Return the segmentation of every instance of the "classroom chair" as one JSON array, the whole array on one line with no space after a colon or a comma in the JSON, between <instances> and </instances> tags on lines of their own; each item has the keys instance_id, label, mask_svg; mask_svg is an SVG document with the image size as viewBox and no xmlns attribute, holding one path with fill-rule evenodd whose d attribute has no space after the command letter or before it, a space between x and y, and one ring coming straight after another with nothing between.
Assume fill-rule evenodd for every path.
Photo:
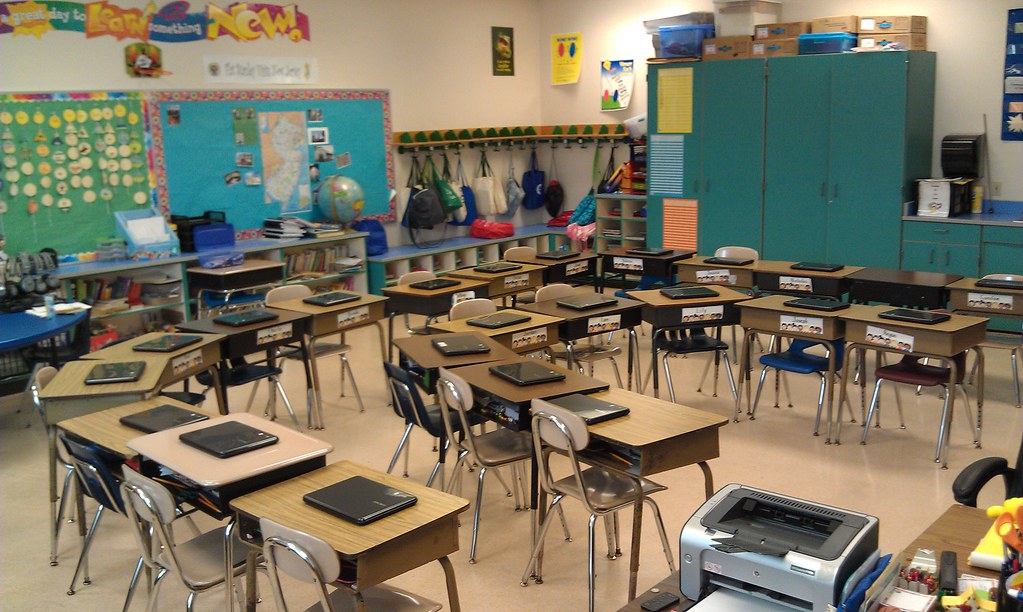
<instances>
[{"instance_id":1,"label":"classroom chair","mask_svg":"<svg viewBox=\"0 0 1023 612\"><path fill-rule=\"evenodd\" d=\"M554 510L566 496L578 499L590 515L588 526L588 563L589 611L594 611L595 585L595 563L594 554L595 524L598 516L604 517L608 543L608 558L614 559L620 554L617 511L636 505L638 492L642 490L643 500L649 503L671 573L675 571L674 560L658 506L649 495L667 488L646 479L595 466L584 468L577 453L589 445L589 433L585 422L572 411L535 398L531 405L533 446L539 471L540 485L552 498L520 583L525 587L535 568L535 583L542 583L541 565L537 563ZM567 455L571 472L569 476L555 480L550 468L550 456L555 453Z\"/></svg>"},{"instance_id":2,"label":"classroom chair","mask_svg":"<svg viewBox=\"0 0 1023 612\"><path fill-rule=\"evenodd\" d=\"M352 590L350 584L341 580L341 566L336 552L326 541L301 531L284 526L268 518L260 518L260 529L264 540L263 553L277 610L283 612L288 610L279 575L283 573L301 582L315 585L319 602L306 610L345 612L364 609L394 612L437 612L443 608L440 604L411 593L382 584L356 592ZM327 584L338 588L329 592Z\"/></svg>"},{"instance_id":3,"label":"classroom chair","mask_svg":"<svg viewBox=\"0 0 1023 612\"><path fill-rule=\"evenodd\" d=\"M434 272L419 270L405 273L400 276L397 281L396 285L406 285L418 282L435 279L437 276ZM430 323L435 317L427 317L423 326L413 327L410 322L408 313L403 313L403 318L408 335L428 335L430 332L428 327Z\"/></svg>"},{"instance_id":4,"label":"classroom chair","mask_svg":"<svg viewBox=\"0 0 1023 612\"><path fill-rule=\"evenodd\" d=\"M619 389L623 387L619 369L615 357L621 354L620 347L602 343L595 343L592 336L588 345L579 346L573 341L572 352L573 361L577 363L581 374L582 372L582 364L588 364L590 369L590 376L593 376L594 362L606 359L611 362ZM575 289L570 285L562 283L556 283L539 288L536 293L536 302L561 299L575 295ZM562 344L556 344L548 347L548 351L554 360L568 360L568 349ZM610 340L611 334L607 334Z\"/></svg>"},{"instance_id":5,"label":"classroom chair","mask_svg":"<svg viewBox=\"0 0 1023 612\"><path fill-rule=\"evenodd\" d=\"M492 300L485 298L474 298L462 301L452 306L449 312L449 318L451 321L481 316L497 312L497 306Z\"/></svg>"},{"instance_id":6,"label":"classroom chair","mask_svg":"<svg viewBox=\"0 0 1023 612\"><path fill-rule=\"evenodd\" d=\"M229 367L221 373L221 382L225 388L244 385L266 379L271 387L265 414L272 419L276 419L276 395L274 391L280 394L294 426L296 430L301 431L299 422L290 401L287 396L279 377L283 372L280 366L267 363L249 363L243 358L234 358L229 360ZM214 385L213 376L207 371L196 374L196 380L205 387L203 393L207 392ZM255 396L255 387L249 398L247 409L249 409ZM312 409L311 402L308 409Z\"/></svg>"},{"instance_id":7,"label":"classroom chair","mask_svg":"<svg viewBox=\"0 0 1023 612\"><path fill-rule=\"evenodd\" d=\"M668 364L668 358L672 355L685 355L703 353L723 354L723 363L729 383L733 399L737 399L737 393L729 358L729 345L706 333L705 328L695 328L688 330L683 329L658 335L653 341L657 343L657 355L659 355L671 401L676 402L671 374ZM713 397L717 397L718 370L715 369ZM648 378L652 378L652 369L657 366L655 358L651 366ZM702 385L702 380L697 390L699 392Z\"/></svg>"},{"instance_id":8,"label":"classroom chair","mask_svg":"<svg viewBox=\"0 0 1023 612\"><path fill-rule=\"evenodd\" d=\"M42 341L20 351L21 358L32 367L18 412L31 401L39 410L38 390L39 392L38 376L41 369L50 366L58 368L71 361L76 360L90 352L90 318L88 312L83 319L70 330L57 336ZM25 427L31 426L31 419L26 413L27 419Z\"/></svg>"},{"instance_id":9,"label":"classroom chair","mask_svg":"<svg viewBox=\"0 0 1023 612\"><path fill-rule=\"evenodd\" d=\"M714 257L719 257L743 260L747 259L751 259L755 261L759 260L759 253L755 248L734 245L719 247L715 250ZM738 347L736 336L736 325L731 325L732 345ZM707 374L709 363L704 370L699 386L701 386ZM733 355L733 363L737 364L738 354ZM756 292L752 290L746 291L752 296L756 297ZM741 288L736 290L744 291Z\"/></svg>"},{"instance_id":10,"label":"classroom chair","mask_svg":"<svg viewBox=\"0 0 1023 612\"><path fill-rule=\"evenodd\" d=\"M971 463L958 474L952 485L952 490L956 502L967 506L976 507L978 495L985 485L1000 475L1004 488L1004 494L997 499L1007 499L1019 497L1023 497L1023 441L1022 439L1014 467L1009 467L1008 460L1002 457L990 457L979 459Z\"/></svg>"},{"instance_id":11,"label":"classroom chair","mask_svg":"<svg viewBox=\"0 0 1023 612\"><path fill-rule=\"evenodd\" d=\"M345 397L345 373L349 376L361 413L366 411L356 382L355 377L347 356L353 348L344 342L344 334L340 333L340 342L336 343L323 342L319 339L314 339L309 342L310 366L316 392L320 392L319 375L316 363L319 358L337 355L340 360L340 396ZM304 298L313 295L312 289L306 285L294 284L274 288L269 291L266 296L267 307L289 299ZM302 360L301 352L296 349L282 353L284 357L294 360ZM321 424L323 419L320 403L320 398L316 398L316 404Z\"/></svg>"}]
</instances>

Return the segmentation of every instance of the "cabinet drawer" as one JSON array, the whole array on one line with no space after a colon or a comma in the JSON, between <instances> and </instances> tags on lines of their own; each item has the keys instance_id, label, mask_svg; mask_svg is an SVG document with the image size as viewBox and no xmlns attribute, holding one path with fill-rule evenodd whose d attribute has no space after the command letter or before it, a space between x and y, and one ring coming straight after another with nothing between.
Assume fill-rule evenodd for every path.
<instances>
[{"instance_id":1,"label":"cabinet drawer","mask_svg":"<svg viewBox=\"0 0 1023 612\"><path fill-rule=\"evenodd\" d=\"M977 245L980 241L980 226L959 224L943 222L912 222L903 222L903 240L949 243L968 244Z\"/></svg>"},{"instance_id":2,"label":"cabinet drawer","mask_svg":"<svg viewBox=\"0 0 1023 612\"><path fill-rule=\"evenodd\" d=\"M1023 244L1023 226L1017 227L989 226L983 227L983 238L984 242L989 242L1013 244Z\"/></svg>"}]
</instances>

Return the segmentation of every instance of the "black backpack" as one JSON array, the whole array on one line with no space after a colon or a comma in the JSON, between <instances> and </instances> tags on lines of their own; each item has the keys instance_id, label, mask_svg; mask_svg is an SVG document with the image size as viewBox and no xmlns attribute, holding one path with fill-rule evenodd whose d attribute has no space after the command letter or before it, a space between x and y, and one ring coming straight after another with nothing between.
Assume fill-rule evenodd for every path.
<instances>
[{"instance_id":1,"label":"black backpack","mask_svg":"<svg viewBox=\"0 0 1023 612\"><path fill-rule=\"evenodd\" d=\"M424 241L418 230L430 230L439 225L444 227L447 215L444 210L440 194L436 186L430 183L424 175L415 155L407 185L410 189L410 194L402 221L402 225L408 227L413 244L421 248L432 246Z\"/></svg>"}]
</instances>

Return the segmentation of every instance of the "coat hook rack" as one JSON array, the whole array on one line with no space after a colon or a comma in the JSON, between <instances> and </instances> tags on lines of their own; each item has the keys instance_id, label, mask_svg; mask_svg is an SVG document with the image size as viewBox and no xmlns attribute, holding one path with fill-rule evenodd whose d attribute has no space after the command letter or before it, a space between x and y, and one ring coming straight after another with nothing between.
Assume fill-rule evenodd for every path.
<instances>
[{"instance_id":1,"label":"coat hook rack","mask_svg":"<svg viewBox=\"0 0 1023 612\"><path fill-rule=\"evenodd\" d=\"M398 132L393 135L392 143L401 154L423 151L442 151L452 149L459 151L464 147L476 148L507 147L511 149L517 143L520 150L524 150L527 143L534 147L538 144L547 144L553 147L562 146L569 149L573 144L584 148L590 142L609 142L613 145L629 140L624 124L566 124L562 125L469 128L407 132Z\"/></svg>"}]
</instances>

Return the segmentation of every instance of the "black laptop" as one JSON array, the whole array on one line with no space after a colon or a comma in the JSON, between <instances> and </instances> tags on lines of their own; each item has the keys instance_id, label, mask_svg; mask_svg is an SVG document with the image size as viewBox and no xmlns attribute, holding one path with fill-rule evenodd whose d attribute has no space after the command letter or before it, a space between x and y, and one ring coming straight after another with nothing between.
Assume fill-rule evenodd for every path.
<instances>
[{"instance_id":1,"label":"black laptop","mask_svg":"<svg viewBox=\"0 0 1023 612\"><path fill-rule=\"evenodd\" d=\"M831 272L835 272L841 270L845 267L843 264L833 264L813 262L798 262L791 265L789 269L808 271Z\"/></svg>"},{"instance_id":2,"label":"black laptop","mask_svg":"<svg viewBox=\"0 0 1023 612\"><path fill-rule=\"evenodd\" d=\"M277 443L278 437L274 435L236 421L229 421L183 433L178 437L182 442L197 449L220 458L227 458L231 457Z\"/></svg>"},{"instance_id":3,"label":"black laptop","mask_svg":"<svg viewBox=\"0 0 1023 612\"><path fill-rule=\"evenodd\" d=\"M596 293L591 294L585 294L567 297L556 301L556 305L580 311L618 304L617 299Z\"/></svg>"},{"instance_id":4,"label":"black laptop","mask_svg":"<svg viewBox=\"0 0 1023 612\"><path fill-rule=\"evenodd\" d=\"M705 263L721 265L738 266L743 266L751 264L754 260L749 258L745 259L721 257L710 257L704 260Z\"/></svg>"},{"instance_id":5,"label":"black laptop","mask_svg":"<svg viewBox=\"0 0 1023 612\"><path fill-rule=\"evenodd\" d=\"M465 322L469 325L481 327L489 329L497 329L523 322L529 321L531 317L523 314L504 312L500 312L480 317L469 319Z\"/></svg>"},{"instance_id":6,"label":"black laptop","mask_svg":"<svg viewBox=\"0 0 1023 612\"><path fill-rule=\"evenodd\" d=\"M416 504L418 499L414 496L381 483L361 476L355 476L304 495L304 502L328 513L358 525L365 525Z\"/></svg>"},{"instance_id":7,"label":"black laptop","mask_svg":"<svg viewBox=\"0 0 1023 612\"><path fill-rule=\"evenodd\" d=\"M625 252L628 254L640 255L657 256L665 255L673 252L673 249L666 249L664 248L660 249L644 247L629 248Z\"/></svg>"},{"instance_id":8,"label":"black laptop","mask_svg":"<svg viewBox=\"0 0 1023 612\"><path fill-rule=\"evenodd\" d=\"M217 317L213 319L215 323L236 327L272 320L279 318L278 314L267 311L259 310L249 310L243 312L235 313Z\"/></svg>"},{"instance_id":9,"label":"black laptop","mask_svg":"<svg viewBox=\"0 0 1023 612\"><path fill-rule=\"evenodd\" d=\"M303 299L303 302L319 306L332 306L338 304L355 301L361 298L361 295L338 291L308 297Z\"/></svg>"},{"instance_id":10,"label":"black laptop","mask_svg":"<svg viewBox=\"0 0 1023 612\"><path fill-rule=\"evenodd\" d=\"M629 408L595 398L591 396L580 394L573 394L548 401L553 404L567 409L579 416L588 424L595 424L615 418L626 415L630 412Z\"/></svg>"},{"instance_id":11,"label":"black laptop","mask_svg":"<svg viewBox=\"0 0 1023 612\"><path fill-rule=\"evenodd\" d=\"M718 296L719 292L707 287L669 287L660 289L660 293L666 297L680 300L702 298Z\"/></svg>"},{"instance_id":12,"label":"black laptop","mask_svg":"<svg viewBox=\"0 0 1023 612\"><path fill-rule=\"evenodd\" d=\"M496 376L520 386L525 386L560 381L566 379L564 374L548 368L537 362L532 360L524 362L490 366L489 371Z\"/></svg>"},{"instance_id":13,"label":"black laptop","mask_svg":"<svg viewBox=\"0 0 1023 612\"><path fill-rule=\"evenodd\" d=\"M96 364L92 369L84 382L89 385L134 382L140 378L145 369L146 361L133 361L131 362L107 363Z\"/></svg>"},{"instance_id":14,"label":"black laptop","mask_svg":"<svg viewBox=\"0 0 1023 612\"><path fill-rule=\"evenodd\" d=\"M207 420L208 416L175 406L165 404L144 411L121 417L119 422L124 426L147 433L153 433L196 422Z\"/></svg>"},{"instance_id":15,"label":"black laptop","mask_svg":"<svg viewBox=\"0 0 1023 612\"><path fill-rule=\"evenodd\" d=\"M901 308L885 311L878 313L878 318L922 324L936 324L950 319L950 315L946 313Z\"/></svg>"},{"instance_id":16,"label":"black laptop","mask_svg":"<svg viewBox=\"0 0 1023 612\"><path fill-rule=\"evenodd\" d=\"M412 283L408 286L412 288L424 290L435 290L457 285L461 282L453 279L437 278Z\"/></svg>"},{"instance_id":17,"label":"black laptop","mask_svg":"<svg viewBox=\"0 0 1023 612\"><path fill-rule=\"evenodd\" d=\"M142 352L172 352L179 349L201 341L203 337L194 335L166 334L160 337L133 346L131 350Z\"/></svg>"},{"instance_id":18,"label":"black laptop","mask_svg":"<svg viewBox=\"0 0 1023 612\"><path fill-rule=\"evenodd\" d=\"M784 305L798 308L802 308L830 312L836 311L848 308L850 304L829 299L812 297L803 297L785 301Z\"/></svg>"},{"instance_id":19,"label":"black laptop","mask_svg":"<svg viewBox=\"0 0 1023 612\"><path fill-rule=\"evenodd\" d=\"M538 253L535 257L539 259L556 260L562 260L579 256L581 253L577 251L547 251L549 252Z\"/></svg>"},{"instance_id":20,"label":"black laptop","mask_svg":"<svg viewBox=\"0 0 1023 612\"><path fill-rule=\"evenodd\" d=\"M436 350L446 356L455 356L473 354L489 353L491 350L489 346L474 336L465 335L463 336L452 336L443 338L433 339L432 344Z\"/></svg>"},{"instance_id":21,"label":"black laptop","mask_svg":"<svg viewBox=\"0 0 1023 612\"><path fill-rule=\"evenodd\" d=\"M523 265L507 262L497 262L480 265L473 268L474 271L489 273L497 273L511 271L521 269Z\"/></svg>"},{"instance_id":22,"label":"black laptop","mask_svg":"<svg viewBox=\"0 0 1023 612\"><path fill-rule=\"evenodd\" d=\"M998 288L1002 289L1023 290L1023 281L1015 280L991 278L989 279L983 278L976 281L975 284L978 287Z\"/></svg>"}]
</instances>

